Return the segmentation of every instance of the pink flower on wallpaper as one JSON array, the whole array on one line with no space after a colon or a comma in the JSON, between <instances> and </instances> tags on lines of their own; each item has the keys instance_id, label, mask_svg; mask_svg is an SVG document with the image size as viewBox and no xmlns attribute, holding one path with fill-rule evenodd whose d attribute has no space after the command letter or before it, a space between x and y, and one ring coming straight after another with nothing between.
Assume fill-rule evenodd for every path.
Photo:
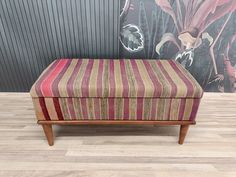
<instances>
[{"instance_id":1,"label":"pink flower on wallpaper","mask_svg":"<svg viewBox=\"0 0 236 177\"><path fill-rule=\"evenodd\" d=\"M182 42L180 43L188 49L191 48L195 48L201 44L201 39L198 39L206 29L211 24L225 15L233 12L236 8L236 0L175 0L176 8L173 8L169 0L156 0L157 5L161 7L162 10L169 14L172 18L174 22L178 32L178 39ZM169 40L175 43L179 49L180 47L177 43L176 39L172 38ZM162 45L157 45L157 50L156 48L157 54ZM163 39L162 43L167 39Z\"/></svg>"},{"instance_id":2,"label":"pink flower on wallpaper","mask_svg":"<svg viewBox=\"0 0 236 177\"><path fill-rule=\"evenodd\" d=\"M162 9L164 11L170 15L173 19L177 29L179 33L184 32L182 31L187 31L190 29L197 29L199 33L201 33L211 24L220 18L229 13L234 11L236 8L236 1L234 0L176 0L176 10L173 9L169 1L170 0L156 0L157 5L159 5Z\"/></svg>"},{"instance_id":3,"label":"pink flower on wallpaper","mask_svg":"<svg viewBox=\"0 0 236 177\"><path fill-rule=\"evenodd\" d=\"M231 38L231 39L228 44L225 50L224 55L224 64L225 70L227 74L229 77L230 86L230 90L231 92L235 92L236 90L235 90L236 74L236 68L232 66L229 55L229 51L230 49L233 45L233 44L236 40L236 34L234 34Z\"/></svg>"},{"instance_id":4,"label":"pink flower on wallpaper","mask_svg":"<svg viewBox=\"0 0 236 177\"><path fill-rule=\"evenodd\" d=\"M169 14L172 18L175 24L176 28L178 32L178 38L181 42L180 46L174 35L170 33L164 34L162 40L157 44L156 48L156 52L160 55L160 50L164 43L169 41L173 43L180 49L188 50L194 48L198 47L201 43L203 38L207 38L211 42L210 51L209 50L213 63L214 71L217 76L218 73L215 60L214 52L213 49L215 45L223 31L229 19L236 8L236 0L175 0L175 8L173 8L169 0L155 0L157 5L160 6L163 11ZM219 19L228 14L229 14L225 22L219 31L219 33L212 43L211 37L208 33L203 35L203 33L210 25ZM193 59L193 58L190 56L191 64ZM190 50L190 54L193 53Z\"/></svg>"}]
</instances>

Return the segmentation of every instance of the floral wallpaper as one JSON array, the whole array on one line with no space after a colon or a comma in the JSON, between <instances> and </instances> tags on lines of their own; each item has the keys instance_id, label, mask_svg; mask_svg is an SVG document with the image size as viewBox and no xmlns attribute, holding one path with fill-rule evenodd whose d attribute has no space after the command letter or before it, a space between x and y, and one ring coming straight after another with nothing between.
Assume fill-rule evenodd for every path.
<instances>
[{"instance_id":1,"label":"floral wallpaper","mask_svg":"<svg viewBox=\"0 0 236 177\"><path fill-rule=\"evenodd\" d=\"M160 59L171 59L179 62L193 75L205 91L226 92L236 92L236 4L236 0L121 0L120 21L120 57L129 58Z\"/></svg>"}]
</instances>

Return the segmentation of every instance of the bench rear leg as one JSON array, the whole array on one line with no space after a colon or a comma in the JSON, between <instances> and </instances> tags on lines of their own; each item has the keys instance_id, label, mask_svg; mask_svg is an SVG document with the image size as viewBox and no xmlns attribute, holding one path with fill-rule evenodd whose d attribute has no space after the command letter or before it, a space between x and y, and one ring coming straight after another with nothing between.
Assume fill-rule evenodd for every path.
<instances>
[{"instance_id":1,"label":"bench rear leg","mask_svg":"<svg viewBox=\"0 0 236 177\"><path fill-rule=\"evenodd\" d=\"M54 140L53 135L52 125L48 124L42 124L43 129L46 137L49 145L52 146L54 144Z\"/></svg>"},{"instance_id":2,"label":"bench rear leg","mask_svg":"<svg viewBox=\"0 0 236 177\"><path fill-rule=\"evenodd\" d=\"M183 144L184 142L184 140L188 131L189 127L189 125L181 125L180 127L179 140L179 144Z\"/></svg>"}]
</instances>

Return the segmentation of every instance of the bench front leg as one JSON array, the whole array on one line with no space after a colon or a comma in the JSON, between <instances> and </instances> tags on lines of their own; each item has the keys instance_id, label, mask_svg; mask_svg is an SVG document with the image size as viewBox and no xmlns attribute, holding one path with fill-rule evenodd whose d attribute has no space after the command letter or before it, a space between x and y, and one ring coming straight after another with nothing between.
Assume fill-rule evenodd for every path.
<instances>
[{"instance_id":1,"label":"bench front leg","mask_svg":"<svg viewBox=\"0 0 236 177\"><path fill-rule=\"evenodd\" d=\"M184 140L188 131L189 127L189 125L182 125L180 126L179 139L179 144L181 144L181 146L184 142Z\"/></svg>"},{"instance_id":2,"label":"bench front leg","mask_svg":"<svg viewBox=\"0 0 236 177\"><path fill-rule=\"evenodd\" d=\"M53 135L52 125L48 124L42 124L43 129L46 137L49 145L52 146L54 144L54 140Z\"/></svg>"}]
</instances>

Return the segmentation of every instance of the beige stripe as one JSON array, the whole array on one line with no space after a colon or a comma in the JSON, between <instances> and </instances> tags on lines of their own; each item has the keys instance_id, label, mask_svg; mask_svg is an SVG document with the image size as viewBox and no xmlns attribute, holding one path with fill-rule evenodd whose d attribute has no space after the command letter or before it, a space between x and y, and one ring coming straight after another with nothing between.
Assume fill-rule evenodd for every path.
<instances>
[{"instance_id":1,"label":"beige stripe","mask_svg":"<svg viewBox=\"0 0 236 177\"><path fill-rule=\"evenodd\" d=\"M59 120L56 112L53 100L53 98L45 98L45 102L47 109L49 115L51 120Z\"/></svg>"},{"instance_id":2,"label":"beige stripe","mask_svg":"<svg viewBox=\"0 0 236 177\"><path fill-rule=\"evenodd\" d=\"M89 98L92 100L93 108L92 109L94 110L92 110L94 113L94 120L98 119L97 118L96 116L95 118L95 105L94 107L95 103L98 108L99 106L100 111L99 109L99 116L101 119L101 109L100 102L100 98ZM95 102L95 100L98 100L98 104L97 106L97 102Z\"/></svg>"},{"instance_id":3,"label":"beige stripe","mask_svg":"<svg viewBox=\"0 0 236 177\"><path fill-rule=\"evenodd\" d=\"M151 65L156 77L156 79L157 77L159 81L162 86L162 91L161 96L165 97L169 97L171 94L171 88L172 88L168 81L167 80L165 75L161 70L157 63L157 62L152 61L154 62Z\"/></svg>"},{"instance_id":4,"label":"beige stripe","mask_svg":"<svg viewBox=\"0 0 236 177\"><path fill-rule=\"evenodd\" d=\"M63 117L64 120L70 120L70 116L69 111L67 106L68 102L67 103L67 98L59 98L59 102L61 109L61 110Z\"/></svg>"},{"instance_id":5,"label":"beige stripe","mask_svg":"<svg viewBox=\"0 0 236 177\"><path fill-rule=\"evenodd\" d=\"M115 101L115 108L116 106L115 113L115 119L118 120L122 120L123 119L123 115L122 112L123 114L123 109L124 99L122 98L116 98Z\"/></svg>"},{"instance_id":6,"label":"beige stripe","mask_svg":"<svg viewBox=\"0 0 236 177\"><path fill-rule=\"evenodd\" d=\"M111 66L111 61L109 61L107 66L108 70L107 73L108 71L108 78L107 76L108 81L107 79L108 85L108 95L111 95L111 84L110 80L113 79L114 82L115 80L115 79L111 77L111 72L112 74L110 67L111 69L110 64ZM114 68L113 71L114 73ZM113 62L113 64L114 64L114 63Z\"/></svg>"},{"instance_id":7,"label":"beige stripe","mask_svg":"<svg viewBox=\"0 0 236 177\"><path fill-rule=\"evenodd\" d=\"M37 98L32 98L34 108L36 116L38 120L46 120L46 118L44 116L42 109L40 105L39 99Z\"/></svg>"},{"instance_id":8,"label":"beige stripe","mask_svg":"<svg viewBox=\"0 0 236 177\"><path fill-rule=\"evenodd\" d=\"M103 97L108 97L109 95L109 76L108 78L109 74L109 70L108 72L109 66L109 60L104 60L103 73L102 81L103 87Z\"/></svg>"},{"instance_id":9,"label":"beige stripe","mask_svg":"<svg viewBox=\"0 0 236 177\"><path fill-rule=\"evenodd\" d=\"M68 97L67 87L67 83L71 76L71 75L73 72L78 61L77 59L73 59L66 71L61 79L58 84L58 88L60 96L63 97Z\"/></svg>"},{"instance_id":10,"label":"beige stripe","mask_svg":"<svg viewBox=\"0 0 236 177\"><path fill-rule=\"evenodd\" d=\"M151 105L152 99L150 98L144 98L143 101L143 106L144 110L143 111L142 120L151 120L150 113L151 115Z\"/></svg>"},{"instance_id":11,"label":"beige stripe","mask_svg":"<svg viewBox=\"0 0 236 177\"><path fill-rule=\"evenodd\" d=\"M120 61L118 60L114 60L114 68L115 84L115 90L116 88L115 92L115 96L118 97L122 97L123 86L121 74L120 65Z\"/></svg>"},{"instance_id":12,"label":"beige stripe","mask_svg":"<svg viewBox=\"0 0 236 177\"><path fill-rule=\"evenodd\" d=\"M195 97L200 97L202 93L202 89L201 87L195 79L182 65L177 62L175 62L177 67L180 69L183 74L184 75L185 75L187 79L191 82L194 88L194 91L192 96Z\"/></svg>"},{"instance_id":13,"label":"beige stripe","mask_svg":"<svg viewBox=\"0 0 236 177\"><path fill-rule=\"evenodd\" d=\"M74 108L76 119L79 120L83 119L82 112L81 113L81 108L80 99L78 98L72 98Z\"/></svg>"},{"instance_id":14,"label":"beige stripe","mask_svg":"<svg viewBox=\"0 0 236 177\"><path fill-rule=\"evenodd\" d=\"M170 65L168 61L163 61L165 60L161 61L163 66L171 77L173 81L177 86L177 92L176 97L185 97L187 93L187 89L188 89L184 81L180 78L176 72Z\"/></svg>"},{"instance_id":15,"label":"beige stripe","mask_svg":"<svg viewBox=\"0 0 236 177\"><path fill-rule=\"evenodd\" d=\"M94 105L93 107L94 103L93 105L93 99L95 98L87 98L87 102L86 100L87 105L88 117L89 120L94 120L95 118Z\"/></svg>"},{"instance_id":16,"label":"beige stripe","mask_svg":"<svg viewBox=\"0 0 236 177\"><path fill-rule=\"evenodd\" d=\"M75 118L71 116L73 116L71 113L70 109L69 108L70 104L69 99L71 98L67 97L69 98L63 98L66 99L67 105L66 104L69 116L69 119L72 120L72 118ZM72 104L72 106L73 106L73 105Z\"/></svg>"},{"instance_id":17,"label":"beige stripe","mask_svg":"<svg viewBox=\"0 0 236 177\"><path fill-rule=\"evenodd\" d=\"M99 99L100 111L100 120L104 119L103 118L102 115L103 117L102 113L102 109L103 109L101 105L102 105L102 99L104 98L97 98Z\"/></svg>"},{"instance_id":18,"label":"beige stripe","mask_svg":"<svg viewBox=\"0 0 236 177\"><path fill-rule=\"evenodd\" d=\"M156 98L151 98L150 114L150 120L153 119L151 120L156 120L157 119L157 115L158 103L158 99ZM156 106L154 114L151 114L151 112L154 106L155 108ZM156 105L152 102L155 102L155 100L157 104Z\"/></svg>"},{"instance_id":19,"label":"beige stripe","mask_svg":"<svg viewBox=\"0 0 236 177\"><path fill-rule=\"evenodd\" d=\"M35 83L34 83L30 90L30 93L31 97L38 97L36 91L35 87Z\"/></svg>"},{"instance_id":20,"label":"beige stripe","mask_svg":"<svg viewBox=\"0 0 236 177\"><path fill-rule=\"evenodd\" d=\"M136 113L137 103L137 99L135 98L130 98L129 101L129 120L136 120L137 118Z\"/></svg>"},{"instance_id":21,"label":"beige stripe","mask_svg":"<svg viewBox=\"0 0 236 177\"><path fill-rule=\"evenodd\" d=\"M136 60L136 63L141 77L145 87L145 93L144 97L153 97L154 93L154 85L147 71L145 66L144 65L142 60Z\"/></svg>"},{"instance_id":22,"label":"beige stripe","mask_svg":"<svg viewBox=\"0 0 236 177\"><path fill-rule=\"evenodd\" d=\"M192 110L193 102L194 99L186 99L185 110L184 111L183 120L189 120Z\"/></svg>"},{"instance_id":23,"label":"beige stripe","mask_svg":"<svg viewBox=\"0 0 236 177\"><path fill-rule=\"evenodd\" d=\"M84 60L83 58L78 74L77 72L76 78L73 84L73 88L75 95L75 97L80 97L82 96L81 85L82 79L83 79L86 67L88 65L88 61L90 60Z\"/></svg>"},{"instance_id":24,"label":"beige stripe","mask_svg":"<svg viewBox=\"0 0 236 177\"><path fill-rule=\"evenodd\" d=\"M163 116L163 120L168 120L169 119L168 114L169 116L170 103L171 99L164 99L164 109L163 113L164 111Z\"/></svg>"},{"instance_id":25,"label":"beige stripe","mask_svg":"<svg viewBox=\"0 0 236 177\"><path fill-rule=\"evenodd\" d=\"M135 78L132 67L130 61L131 60L123 60L125 61L124 64L125 62L126 73L128 81L129 89L129 97L137 97L138 85L135 79Z\"/></svg>"},{"instance_id":26,"label":"beige stripe","mask_svg":"<svg viewBox=\"0 0 236 177\"><path fill-rule=\"evenodd\" d=\"M96 97L97 95L97 80L98 72L99 64L99 60L94 60L93 66L90 77L89 84L89 96L92 97Z\"/></svg>"},{"instance_id":27,"label":"beige stripe","mask_svg":"<svg viewBox=\"0 0 236 177\"><path fill-rule=\"evenodd\" d=\"M172 99L171 107L170 112L170 120L178 120L179 111L180 103L180 99Z\"/></svg>"},{"instance_id":28,"label":"beige stripe","mask_svg":"<svg viewBox=\"0 0 236 177\"><path fill-rule=\"evenodd\" d=\"M165 114L164 110L165 104L165 99L158 99L157 102L158 100L157 114L157 120L164 120L164 112Z\"/></svg>"},{"instance_id":29,"label":"beige stripe","mask_svg":"<svg viewBox=\"0 0 236 177\"><path fill-rule=\"evenodd\" d=\"M160 98L154 98L152 99L157 99L156 103L157 101L156 105L156 109L154 114L154 118L153 116L152 119L157 120L158 120L158 116L159 116L157 113L157 112L159 108L159 102Z\"/></svg>"},{"instance_id":30,"label":"beige stripe","mask_svg":"<svg viewBox=\"0 0 236 177\"><path fill-rule=\"evenodd\" d=\"M101 98L101 105L100 103L101 107L101 119L103 120L107 120L108 118L108 102L106 98Z\"/></svg>"}]
</instances>

